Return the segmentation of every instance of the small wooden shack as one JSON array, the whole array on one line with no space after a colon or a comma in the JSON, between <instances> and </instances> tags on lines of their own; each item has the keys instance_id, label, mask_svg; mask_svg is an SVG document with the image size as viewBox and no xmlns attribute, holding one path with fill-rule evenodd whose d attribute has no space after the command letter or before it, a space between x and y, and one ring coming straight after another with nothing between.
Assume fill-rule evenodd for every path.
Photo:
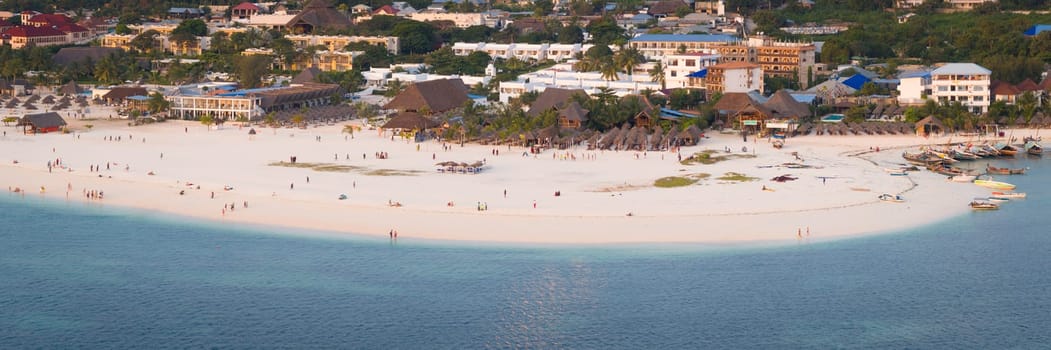
<instances>
[{"instance_id":1,"label":"small wooden shack","mask_svg":"<svg viewBox=\"0 0 1051 350\"><path fill-rule=\"evenodd\" d=\"M48 113L29 114L22 117L17 124L19 126L23 126L23 132L27 134L32 133L44 133L60 131L67 124L61 116L55 112L46 112Z\"/></svg>"}]
</instances>

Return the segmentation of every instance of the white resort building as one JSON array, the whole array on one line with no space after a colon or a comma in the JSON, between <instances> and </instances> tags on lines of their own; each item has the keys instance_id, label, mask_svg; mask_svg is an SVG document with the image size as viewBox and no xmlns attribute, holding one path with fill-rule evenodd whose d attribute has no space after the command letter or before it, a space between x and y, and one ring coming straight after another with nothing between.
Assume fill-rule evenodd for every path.
<instances>
[{"instance_id":1,"label":"white resort building","mask_svg":"<svg viewBox=\"0 0 1051 350\"><path fill-rule=\"evenodd\" d=\"M949 103L958 102L967 107L972 113L979 114L987 112L992 98L990 89L991 81L991 71L974 63L948 63L937 68L927 74L921 74L909 75L902 78L898 88L899 94L898 100L904 104L920 104L925 103L925 95L939 103Z\"/></svg>"}]
</instances>

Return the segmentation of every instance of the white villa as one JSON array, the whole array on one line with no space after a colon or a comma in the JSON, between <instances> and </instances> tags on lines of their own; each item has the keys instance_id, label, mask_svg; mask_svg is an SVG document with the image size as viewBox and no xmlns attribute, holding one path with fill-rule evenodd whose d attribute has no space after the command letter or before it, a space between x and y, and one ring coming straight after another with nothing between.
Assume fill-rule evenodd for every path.
<instances>
[{"instance_id":1,"label":"white villa","mask_svg":"<svg viewBox=\"0 0 1051 350\"><path fill-rule=\"evenodd\" d=\"M899 90L899 102L908 103L923 103L925 94L939 103L946 102L958 102L967 107L974 113L979 114L987 112L992 98L990 89L991 81L991 71L974 63L949 63L937 68L927 75L909 76L900 79Z\"/></svg>"},{"instance_id":2,"label":"white villa","mask_svg":"<svg viewBox=\"0 0 1051 350\"><path fill-rule=\"evenodd\" d=\"M665 78L666 88L672 89L677 88L684 88L705 89L704 81L708 73L708 67L718 64L721 55L715 54L693 53L685 53L683 54L671 54L663 56L661 60L663 66Z\"/></svg>"},{"instance_id":3,"label":"white villa","mask_svg":"<svg viewBox=\"0 0 1051 350\"><path fill-rule=\"evenodd\" d=\"M510 44L488 43L481 42L477 43L467 43L459 42L453 44L452 49L454 53L459 56L466 56L473 52L478 51L486 52L490 57L506 59L513 57L523 60L540 60L549 59L557 61L561 61L575 58L576 54L586 51L592 45L572 44L530 44L516 43Z\"/></svg>"},{"instance_id":4,"label":"white villa","mask_svg":"<svg viewBox=\"0 0 1051 350\"><path fill-rule=\"evenodd\" d=\"M577 89L583 89L590 94L595 93L601 88L608 88L613 90L614 94L621 96L632 94L638 94L647 89L657 91L661 89L660 83L652 82L649 74L618 74L617 80L605 80L600 72L578 72L573 70L573 62L567 62L538 71L520 75L516 81L506 82L501 82L499 86L500 101L506 103L511 99L519 97L522 93L535 91L540 92L549 87Z\"/></svg>"}]
</instances>

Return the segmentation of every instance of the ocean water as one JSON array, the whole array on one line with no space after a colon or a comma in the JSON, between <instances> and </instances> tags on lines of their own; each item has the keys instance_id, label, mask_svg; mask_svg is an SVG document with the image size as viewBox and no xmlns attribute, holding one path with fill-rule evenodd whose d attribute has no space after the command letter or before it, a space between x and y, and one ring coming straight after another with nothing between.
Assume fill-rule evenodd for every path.
<instances>
[{"instance_id":1,"label":"ocean water","mask_svg":"<svg viewBox=\"0 0 1051 350\"><path fill-rule=\"evenodd\" d=\"M1049 223L1051 161L1021 158L1001 165L1031 167L1030 175L1003 177L1031 196L994 212L977 212L916 229L838 241L745 246L673 245L532 246L414 241L406 238L393 245L385 238L223 227L213 223L193 223L149 213L1 194L0 209L5 219L0 226L0 349L74 348L244 348L474 349L485 348L691 349L705 348L762 349L807 348L1030 349L1051 347L1051 231Z\"/></svg>"}]
</instances>

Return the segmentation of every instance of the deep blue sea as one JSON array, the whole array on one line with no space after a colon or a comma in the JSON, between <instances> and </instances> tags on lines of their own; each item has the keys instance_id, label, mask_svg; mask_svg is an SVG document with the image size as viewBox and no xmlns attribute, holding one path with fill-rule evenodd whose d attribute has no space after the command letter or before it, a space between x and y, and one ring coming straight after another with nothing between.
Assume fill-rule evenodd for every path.
<instances>
[{"instance_id":1,"label":"deep blue sea","mask_svg":"<svg viewBox=\"0 0 1051 350\"><path fill-rule=\"evenodd\" d=\"M485 348L687 349L885 348L942 349L1051 349L1051 197L1051 160L1021 158L998 165L1031 167L1030 175L1002 177L1029 194L1030 199L1007 203L997 212L978 212L917 229L838 241L749 246L689 245L533 246L413 241L405 237L395 245L382 238L225 227L212 223L193 223L144 212L4 194L0 200L0 349L97 348L242 348L474 349Z\"/></svg>"}]
</instances>

